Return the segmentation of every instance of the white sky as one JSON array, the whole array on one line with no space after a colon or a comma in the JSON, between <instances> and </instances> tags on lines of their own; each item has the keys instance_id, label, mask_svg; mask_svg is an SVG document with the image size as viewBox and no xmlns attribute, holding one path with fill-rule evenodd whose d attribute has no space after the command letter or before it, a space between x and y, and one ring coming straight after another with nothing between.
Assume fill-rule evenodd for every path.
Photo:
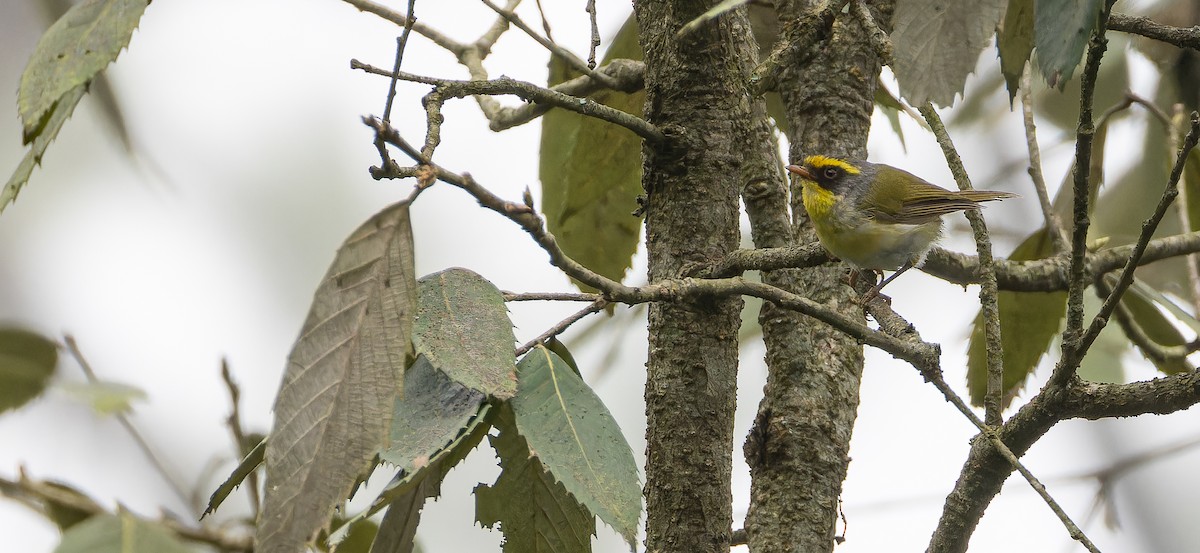
<instances>
[{"instance_id":1,"label":"white sky","mask_svg":"<svg viewBox=\"0 0 1200 553\"><path fill-rule=\"evenodd\" d=\"M110 72L141 162L131 161L110 136L92 98L86 98L15 205L0 216L0 322L27 325L53 336L72 333L101 377L138 385L150 395L133 417L180 478L205 498L232 467L223 419L230 409L217 372L226 357L243 389L242 412L252 430L266 430L283 363L336 246L359 222L407 193L410 183L371 181L366 167L379 162L359 116L381 112L387 81L349 70L350 58L390 67L398 28L335 0L161 0L150 5L130 47ZM849 528L839 552L923 551L975 431L912 369L870 349L844 502ZM1068 478L1141 451L1193 437L1198 414L1059 425L1034 447L1025 461L1104 551L1193 551L1199 540L1195 451L1146 465L1115 485L1122 530L1115 533L1088 515L1098 484ZM55 392L0 420L0 474L12 479L23 466L32 476L75 484L106 505L120 504L151 518L164 509L188 519L192 508L175 498L116 423ZM424 194L413 210L419 274L457 265L470 267L503 288L520 292L571 289L520 229L449 186L440 185ZM449 103L438 158L448 168L469 172L500 195L516 200L527 185L537 193L536 123L499 134L489 132L472 100ZM625 430L640 464L643 459L645 324L639 320L627 334L596 339L574 351L592 382ZM962 390L967 335L978 295L922 275L907 275L889 287L896 310L914 322L926 340L941 343L947 380ZM972 552L1081 551L1027 485L1012 478L972 539ZM426 507L419 538L426 548L495 550L500 534L474 527L471 487L495 479L495 462L484 450L450 475L441 500ZM21 69L41 30L33 0L9 0L0 6L0 90L15 91ZM934 141L906 120L907 155L879 116L870 147L872 159L906 167L934 182L950 183ZM765 382L761 344L744 347L735 448L734 509L738 528L748 502L749 476L739 453ZM1007 114L998 129L953 131L977 181L1023 152L1019 119ZM16 504L0 500L0 533L15 552L50 552L58 541L54 526ZM417 3L417 17L459 39L472 40L494 17L477 1ZM515 30L502 38L488 64L493 76L544 80L547 53ZM1022 181L1006 184L1025 196L985 211L994 227L1022 229L1037 225L1035 196ZM585 49L587 21L581 2L547 2L558 40L579 52ZM450 57L414 34L405 63L407 71L459 78L466 74ZM531 338L579 306L521 305L512 308L519 341ZM10 172L23 154L13 92L0 119L0 168ZM422 86L403 85L394 116L411 138L423 136ZM600 0L602 36L610 38L629 12L629 2ZM1070 148L1046 149L1048 181L1060 182ZM247 512L239 493L216 515L226 522ZM620 540L601 525L598 551L623 551ZM83 379L72 362L60 366L59 382ZM944 245L973 252L969 238L955 237ZM538 28L533 1L518 12ZM629 281L644 282L644 261L640 257ZM1117 165L1130 148L1109 142ZM618 350L610 367L598 367L610 349ZM1133 362L1135 379L1154 373ZM1044 147L1056 134L1045 124ZM946 299L929 310L929 297Z\"/></svg>"}]
</instances>

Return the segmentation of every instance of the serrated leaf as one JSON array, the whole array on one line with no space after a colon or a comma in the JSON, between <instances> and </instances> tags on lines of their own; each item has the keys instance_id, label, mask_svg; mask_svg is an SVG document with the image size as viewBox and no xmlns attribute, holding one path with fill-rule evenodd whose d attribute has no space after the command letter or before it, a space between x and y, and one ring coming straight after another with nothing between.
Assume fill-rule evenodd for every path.
<instances>
[{"instance_id":1,"label":"serrated leaf","mask_svg":"<svg viewBox=\"0 0 1200 553\"><path fill-rule=\"evenodd\" d=\"M58 352L57 345L52 341L35 332L18 328L0 328L0 413L20 407L40 395L45 389L57 366Z\"/></svg>"},{"instance_id":2,"label":"serrated leaf","mask_svg":"<svg viewBox=\"0 0 1200 553\"><path fill-rule=\"evenodd\" d=\"M413 243L407 204L394 204L369 219L346 239L318 288L300 336L292 350L275 406L275 423L266 447L267 482L256 538L258 553L294 553L301 550L327 526L335 506L343 502L386 440L396 397L402 392L402 373L412 353L411 336L417 301L413 264Z\"/></svg>"},{"instance_id":3,"label":"serrated leaf","mask_svg":"<svg viewBox=\"0 0 1200 553\"><path fill-rule=\"evenodd\" d=\"M1005 80L1011 103L1016 94L1020 78L1034 48L1034 0L1009 0L1005 15L997 32L997 49L1000 60L1001 72Z\"/></svg>"},{"instance_id":4,"label":"serrated leaf","mask_svg":"<svg viewBox=\"0 0 1200 553\"><path fill-rule=\"evenodd\" d=\"M413 472L400 471L376 498L368 509L353 517L331 534L329 541L335 544L344 539L353 524L366 519L394 504L416 505L417 512L427 497L433 497L440 493L440 483L451 470L477 447L491 427L492 415L492 405L484 402L475 416L452 442L432 456L429 463Z\"/></svg>"},{"instance_id":5,"label":"serrated leaf","mask_svg":"<svg viewBox=\"0 0 1200 553\"><path fill-rule=\"evenodd\" d=\"M641 490L635 462L628 444L608 409L566 362L545 347L539 346L529 352L518 365L518 394L511 402L517 428L546 469L586 508L611 526L633 547L641 511Z\"/></svg>"},{"instance_id":6,"label":"serrated leaf","mask_svg":"<svg viewBox=\"0 0 1200 553\"><path fill-rule=\"evenodd\" d=\"M191 549L183 544L176 536L159 524L141 519L123 510L117 515L101 514L75 525L65 532L59 545L55 548L54 553L192 553Z\"/></svg>"},{"instance_id":7,"label":"serrated leaf","mask_svg":"<svg viewBox=\"0 0 1200 553\"><path fill-rule=\"evenodd\" d=\"M1023 292L999 291L998 302L1004 372L1003 379L1003 406L1009 405L1028 377L1036 368L1040 359L1048 350L1060 328L1066 311L1067 294L1063 292ZM983 315L981 310L974 320L968 348L967 383L972 405L982 406L987 389L987 362ZM1044 227L1026 238L1009 257L1013 261L1040 259L1054 254L1053 246Z\"/></svg>"},{"instance_id":8,"label":"serrated leaf","mask_svg":"<svg viewBox=\"0 0 1200 553\"><path fill-rule=\"evenodd\" d=\"M988 44L1004 11L1006 0L982 0L975 2L946 2L942 0L897 0L893 20L894 72L899 83L901 96L914 106L921 106L928 101L942 107L952 104L956 95L962 92L968 75L974 70L980 54Z\"/></svg>"},{"instance_id":9,"label":"serrated leaf","mask_svg":"<svg viewBox=\"0 0 1200 553\"><path fill-rule=\"evenodd\" d=\"M542 209L548 228L566 254L599 274L620 281L630 267L641 236L641 219L630 215L638 208L637 197L643 193L641 182L641 139L625 128L561 109L554 109L543 115L539 159L539 177L542 187ZM603 61L620 58L642 60L635 19L631 16L615 37ZM608 90L590 96L594 101L641 117L645 100L644 90L630 94ZM560 58L552 55L549 81L551 85L576 76ZM595 290L576 282L585 292Z\"/></svg>"},{"instance_id":10,"label":"serrated leaf","mask_svg":"<svg viewBox=\"0 0 1200 553\"><path fill-rule=\"evenodd\" d=\"M207 507L201 515L201 519L215 511L232 492L255 470L264 462L267 439L263 438L242 460L227 479L211 494Z\"/></svg>"},{"instance_id":11,"label":"serrated leaf","mask_svg":"<svg viewBox=\"0 0 1200 553\"><path fill-rule=\"evenodd\" d=\"M44 124L36 134L28 151L0 192L0 213L15 200L20 191L30 178L35 167L40 164L50 143L55 139L63 126L86 91L86 85L81 85L63 94L59 100L53 104L44 120Z\"/></svg>"},{"instance_id":12,"label":"serrated leaf","mask_svg":"<svg viewBox=\"0 0 1200 553\"><path fill-rule=\"evenodd\" d=\"M495 286L479 275L467 269L452 268L422 278L419 284L419 308L414 330L414 338L417 351L426 356L431 364L455 381L480 392L501 399L511 398L516 390L514 347L515 339L503 296Z\"/></svg>"},{"instance_id":13,"label":"serrated leaf","mask_svg":"<svg viewBox=\"0 0 1200 553\"><path fill-rule=\"evenodd\" d=\"M498 435L488 437L500 460L502 472L493 485L481 484L475 488L476 504L476 520L486 527L493 528L499 522L505 538L503 548L504 553L544 552L549 553L591 553L591 537L595 535L595 521L593 516L542 464L535 452L519 432L512 408L506 404L500 408L495 424L500 431Z\"/></svg>"},{"instance_id":14,"label":"serrated leaf","mask_svg":"<svg viewBox=\"0 0 1200 553\"><path fill-rule=\"evenodd\" d=\"M440 480L432 478L426 478L421 480L413 490L390 504L380 524L370 549L370 553L412 553L415 547L415 538L421 511L427 498L440 495Z\"/></svg>"},{"instance_id":15,"label":"serrated leaf","mask_svg":"<svg viewBox=\"0 0 1200 553\"><path fill-rule=\"evenodd\" d=\"M1035 42L1038 54L1037 61L1043 76L1048 84L1061 90L1066 82L1070 79L1076 66L1080 63L1087 42L1098 21L1101 4L1101 0L1072 0L1070 1L1045 1L1035 2L1034 10L1035 28Z\"/></svg>"},{"instance_id":16,"label":"serrated leaf","mask_svg":"<svg viewBox=\"0 0 1200 553\"><path fill-rule=\"evenodd\" d=\"M404 380L405 397L396 399L390 437L390 445L380 452L380 458L399 467L407 472L414 472L428 464L432 456L443 449L465 429L472 418L476 416L485 399L485 395L451 380L441 371L434 368L422 354L406 372Z\"/></svg>"},{"instance_id":17,"label":"serrated leaf","mask_svg":"<svg viewBox=\"0 0 1200 553\"><path fill-rule=\"evenodd\" d=\"M99 415L104 416L131 412L133 401L144 401L148 395L141 389L131 385L109 381L96 381L94 382L66 383L60 384L59 388L75 401L90 407Z\"/></svg>"},{"instance_id":18,"label":"serrated leaf","mask_svg":"<svg viewBox=\"0 0 1200 553\"><path fill-rule=\"evenodd\" d=\"M22 75L18 93L18 105L24 131L24 142L28 143L38 136L38 130L51 107L79 87L83 87L119 55L120 51L126 47L147 5L148 0L84 0L70 9L49 28L39 41Z\"/></svg>"}]
</instances>

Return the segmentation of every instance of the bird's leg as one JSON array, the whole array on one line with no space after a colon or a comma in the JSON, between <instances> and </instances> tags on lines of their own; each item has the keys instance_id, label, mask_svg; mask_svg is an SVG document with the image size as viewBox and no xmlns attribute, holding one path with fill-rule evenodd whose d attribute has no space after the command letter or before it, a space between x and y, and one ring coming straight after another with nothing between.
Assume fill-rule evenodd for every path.
<instances>
[{"instance_id":1,"label":"bird's leg","mask_svg":"<svg viewBox=\"0 0 1200 553\"><path fill-rule=\"evenodd\" d=\"M900 275L909 269L913 267L912 261L907 262L891 275L881 281L875 286L864 294L860 299L860 303L864 304L877 296L884 298L890 303L890 298L879 293L881 289Z\"/></svg>"}]
</instances>

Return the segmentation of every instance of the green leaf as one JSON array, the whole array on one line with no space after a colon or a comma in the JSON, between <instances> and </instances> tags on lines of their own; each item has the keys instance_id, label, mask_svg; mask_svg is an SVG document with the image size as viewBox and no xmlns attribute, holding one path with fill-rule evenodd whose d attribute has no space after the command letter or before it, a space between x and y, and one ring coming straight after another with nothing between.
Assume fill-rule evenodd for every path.
<instances>
[{"instance_id":1,"label":"green leaf","mask_svg":"<svg viewBox=\"0 0 1200 553\"><path fill-rule=\"evenodd\" d=\"M488 438L499 456L502 472L492 486L481 484L475 488L476 504L476 520L486 527L493 528L499 522L505 537L503 551L509 553L543 552L548 553L591 553L591 537L596 534L594 517L543 465L538 456L518 430L512 408L506 404L500 408L495 423L500 433Z\"/></svg>"},{"instance_id":2,"label":"green leaf","mask_svg":"<svg viewBox=\"0 0 1200 553\"><path fill-rule=\"evenodd\" d=\"M24 129L24 142L28 143L36 138L47 114L56 103L70 95L74 90L84 86L117 57L127 45L147 5L148 0L84 0L70 9L46 31L40 40L22 75L18 93L18 106Z\"/></svg>"},{"instance_id":3,"label":"green leaf","mask_svg":"<svg viewBox=\"0 0 1200 553\"><path fill-rule=\"evenodd\" d=\"M1144 283L1139 287L1132 287L1122 296L1120 303L1129 313L1133 320L1152 341L1163 346L1180 346L1189 342L1173 324L1155 305L1158 300L1182 313L1174 303L1156 291L1152 296L1145 293L1148 287ZM1177 374L1191 370L1191 366L1184 357L1161 360L1155 359L1138 348L1140 352L1156 366L1158 370L1166 374ZM1186 319L1196 320L1185 313Z\"/></svg>"},{"instance_id":4,"label":"green leaf","mask_svg":"<svg viewBox=\"0 0 1200 553\"><path fill-rule=\"evenodd\" d=\"M123 510L117 515L102 514L94 516L83 522L75 525L65 532L59 545L55 548L54 553L192 553L191 549L183 544L176 536L159 524L141 519Z\"/></svg>"},{"instance_id":5,"label":"green leaf","mask_svg":"<svg viewBox=\"0 0 1200 553\"><path fill-rule=\"evenodd\" d=\"M554 109L543 115L540 151L539 177L542 185L542 208L548 228L566 254L599 274L620 281L630 267L641 236L641 219L630 215L638 208L637 197L643 193L641 182L641 139L625 128L561 109ZM618 33L604 58L604 63L618 58L642 59L635 18L631 17ZM594 101L641 117L645 100L644 90L631 94L608 90L590 96ZM576 76L562 59L551 56L549 84L553 85ZM595 290L576 282L585 292Z\"/></svg>"},{"instance_id":6,"label":"green leaf","mask_svg":"<svg viewBox=\"0 0 1200 553\"><path fill-rule=\"evenodd\" d=\"M632 547L635 543L637 526L641 511L641 488L635 463L629 446L606 406L571 368L558 356L540 345L529 352L518 365L518 394L511 402L518 430L550 474L561 482L578 501L621 534Z\"/></svg>"},{"instance_id":7,"label":"green leaf","mask_svg":"<svg viewBox=\"0 0 1200 553\"><path fill-rule=\"evenodd\" d=\"M479 275L467 269L453 268L421 278L419 285L419 309L414 331L417 351L426 356L431 364L457 382L470 388L500 399L510 398L516 391L514 347L515 338L502 294L494 285Z\"/></svg>"},{"instance_id":8,"label":"green leaf","mask_svg":"<svg viewBox=\"0 0 1200 553\"><path fill-rule=\"evenodd\" d=\"M1043 76L1048 84L1061 90L1066 82L1070 79L1075 68L1081 61L1086 44L1092 32L1096 27L1101 6L1101 0L1073 0L1069 1L1046 1L1034 2L1035 41L1038 54L1037 60Z\"/></svg>"},{"instance_id":9,"label":"green leaf","mask_svg":"<svg viewBox=\"0 0 1200 553\"><path fill-rule=\"evenodd\" d=\"M460 434L478 413L485 399L484 393L466 387L449 379L443 372L434 368L423 354L405 373L405 397L396 399L390 435L390 445L380 452L381 459L397 466L408 472L413 472L427 465L433 455L442 450Z\"/></svg>"},{"instance_id":10,"label":"green leaf","mask_svg":"<svg viewBox=\"0 0 1200 553\"><path fill-rule=\"evenodd\" d=\"M416 285L413 269L413 242L407 205L396 203L372 217L347 238L318 288L302 331L292 350L275 405L275 423L266 447L267 484L255 542L258 553L290 553L304 549L328 524L335 507L344 501L387 439L396 397L402 392L402 373L411 355L412 316L416 311Z\"/></svg>"},{"instance_id":11,"label":"green leaf","mask_svg":"<svg viewBox=\"0 0 1200 553\"><path fill-rule=\"evenodd\" d=\"M1129 350L1130 342L1120 331L1116 324L1108 324L1101 332L1081 362L1078 371L1080 377L1091 382L1106 383L1120 383L1125 381L1125 372L1123 360L1124 354ZM1093 294L1087 293L1084 298L1085 319L1089 319L1098 313L1102 301Z\"/></svg>"},{"instance_id":12,"label":"green leaf","mask_svg":"<svg viewBox=\"0 0 1200 553\"><path fill-rule=\"evenodd\" d=\"M1066 311L1067 294L1063 292L1023 292L1001 291L998 295L998 301L1004 373L1003 378L1003 405L1007 406L1035 369L1059 330ZM967 381L972 405L981 406L987 390L986 340L982 310L975 318L968 348L968 362ZM1013 252L1010 259L1015 261L1041 259L1054 253L1053 246L1044 227L1026 238Z\"/></svg>"},{"instance_id":13,"label":"green leaf","mask_svg":"<svg viewBox=\"0 0 1200 553\"><path fill-rule=\"evenodd\" d=\"M34 332L18 328L0 328L0 413L20 407L40 395L45 389L57 366L58 350L54 342Z\"/></svg>"},{"instance_id":14,"label":"green leaf","mask_svg":"<svg viewBox=\"0 0 1200 553\"><path fill-rule=\"evenodd\" d=\"M32 174L34 168L40 163L50 143L54 140L80 100L86 91L86 85L81 85L64 94L61 99L53 104L44 120L44 124L37 133L28 151L0 192L0 214L10 204L14 202L19 192L28 181Z\"/></svg>"},{"instance_id":15,"label":"green leaf","mask_svg":"<svg viewBox=\"0 0 1200 553\"><path fill-rule=\"evenodd\" d=\"M75 401L90 406L98 415L105 416L131 412L133 401L144 401L148 395L141 389L131 385L108 381L98 381L79 383L60 383L59 388Z\"/></svg>"},{"instance_id":16,"label":"green leaf","mask_svg":"<svg viewBox=\"0 0 1200 553\"><path fill-rule=\"evenodd\" d=\"M248 476L261 465L265 458L267 440L264 438L248 453L225 481L211 495L205 511L201 514L201 519L216 510L223 502L244 480Z\"/></svg>"},{"instance_id":17,"label":"green leaf","mask_svg":"<svg viewBox=\"0 0 1200 553\"><path fill-rule=\"evenodd\" d=\"M348 528L348 532L344 539L337 543L336 547L328 549L336 553L367 553L371 551L372 543L376 540L380 527L375 521L367 519L358 521Z\"/></svg>"},{"instance_id":18,"label":"green leaf","mask_svg":"<svg viewBox=\"0 0 1200 553\"><path fill-rule=\"evenodd\" d=\"M928 101L943 107L951 105L956 95L962 92L968 75L975 69L980 53L987 46L1004 11L1006 0L982 0L971 2L946 2L942 0L897 0L893 20L894 72L900 85L900 93L911 105L920 106Z\"/></svg>"},{"instance_id":19,"label":"green leaf","mask_svg":"<svg viewBox=\"0 0 1200 553\"><path fill-rule=\"evenodd\" d=\"M390 504L380 524L370 549L370 553L412 553L415 547L415 538L421 511L427 498L440 495L440 480L433 478L423 478L413 490Z\"/></svg>"},{"instance_id":20,"label":"green leaf","mask_svg":"<svg viewBox=\"0 0 1200 553\"><path fill-rule=\"evenodd\" d=\"M1034 0L1009 0L1005 16L997 32L997 47L1001 68L1009 94L1010 104L1015 97L1018 87L1020 78L1034 48Z\"/></svg>"},{"instance_id":21,"label":"green leaf","mask_svg":"<svg viewBox=\"0 0 1200 553\"><path fill-rule=\"evenodd\" d=\"M1185 162L1180 188L1185 191L1186 207L1188 215L1189 226L1188 231L1194 232L1200 228L1200 149L1193 148Z\"/></svg>"},{"instance_id":22,"label":"green leaf","mask_svg":"<svg viewBox=\"0 0 1200 553\"><path fill-rule=\"evenodd\" d=\"M400 471L365 511L351 518L330 535L329 541L334 544L345 538L352 525L371 516L392 505L407 505L411 518L400 520L400 514L395 515L392 522L382 526L376 540L388 540L386 547L394 547L394 540L403 540L404 532L391 526L411 524L415 526L420 509L427 497L434 497L440 493L440 483L451 470L477 447L491 427L492 415L492 404L484 403L480 407L476 415L451 443L433 455L427 464L413 472Z\"/></svg>"}]
</instances>

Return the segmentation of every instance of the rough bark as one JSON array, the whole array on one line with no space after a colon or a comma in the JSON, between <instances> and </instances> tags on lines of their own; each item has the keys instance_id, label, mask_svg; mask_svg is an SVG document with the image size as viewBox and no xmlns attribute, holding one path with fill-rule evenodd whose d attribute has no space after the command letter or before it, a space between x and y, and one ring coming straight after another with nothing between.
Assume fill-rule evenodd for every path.
<instances>
[{"instance_id":1,"label":"rough bark","mask_svg":"<svg viewBox=\"0 0 1200 553\"><path fill-rule=\"evenodd\" d=\"M646 148L644 164L645 203L650 282L681 275L690 264L715 260L738 246L738 182L744 145L737 141L750 118L746 78L753 66L754 48L743 9L732 12L679 39L677 29L709 8L710 2L689 0L635 2L646 66L646 119L670 136L666 144ZM718 298L686 303L652 304L649 314L650 336L646 391L647 427L646 499L647 503L646 549L651 552L728 552L732 518L730 483L736 384L740 298Z\"/></svg>"},{"instance_id":2,"label":"rough bark","mask_svg":"<svg viewBox=\"0 0 1200 553\"><path fill-rule=\"evenodd\" d=\"M856 415L863 360L862 347L852 339L823 324L766 304L760 314L767 349L768 381L745 451L752 476L751 503L746 522L749 547L754 552L798 551L807 552L832 551L835 544L838 504L849 461L848 448ZM779 82L790 126L790 159L798 161L813 153L864 158L875 86L880 64L857 21L842 14L835 25L833 37L807 65L788 68ZM858 295L843 284L845 269L842 264L828 264L817 268L766 272L763 280L819 301L834 304L845 314L862 317L862 308L852 302ZM792 190L793 243L808 243L816 240L801 203L799 189ZM780 2L781 22L795 20L806 6L804 2ZM875 2L872 9L878 21L889 22L892 2ZM763 233L759 247L780 245L777 233Z\"/></svg>"}]
</instances>

